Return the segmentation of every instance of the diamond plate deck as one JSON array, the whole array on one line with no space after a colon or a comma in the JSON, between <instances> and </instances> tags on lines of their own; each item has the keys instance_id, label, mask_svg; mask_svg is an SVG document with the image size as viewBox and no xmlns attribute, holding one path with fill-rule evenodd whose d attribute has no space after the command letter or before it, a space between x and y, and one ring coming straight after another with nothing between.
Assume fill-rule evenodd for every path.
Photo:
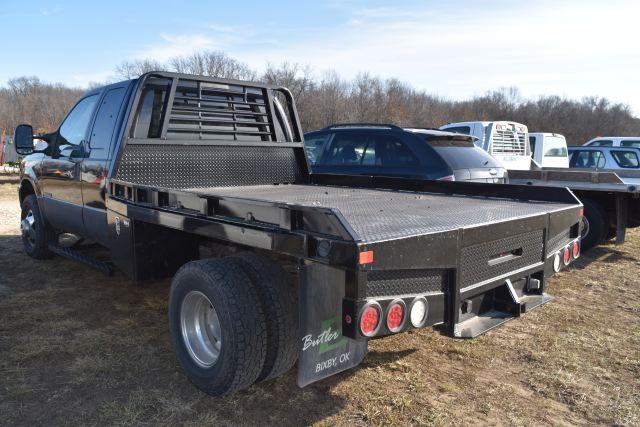
<instances>
[{"instance_id":1,"label":"diamond plate deck","mask_svg":"<svg viewBox=\"0 0 640 427\"><path fill-rule=\"evenodd\" d=\"M239 187L192 188L182 190L193 192L203 196L232 197L260 201L278 202L283 204L333 208L338 209L362 241L373 242L453 230L509 220L541 214L573 206L568 204L476 197L366 189L292 184L294 185L263 185Z\"/></svg>"}]
</instances>

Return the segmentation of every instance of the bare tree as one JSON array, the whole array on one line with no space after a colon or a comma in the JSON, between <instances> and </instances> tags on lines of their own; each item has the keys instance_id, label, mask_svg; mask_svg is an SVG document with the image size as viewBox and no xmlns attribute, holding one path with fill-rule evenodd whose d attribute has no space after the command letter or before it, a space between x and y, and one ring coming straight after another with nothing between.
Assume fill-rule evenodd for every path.
<instances>
[{"instance_id":1,"label":"bare tree","mask_svg":"<svg viewBox=\"0 0 640 427\"><path fill-rule=\"evenodd\" d=\"M174 71L182 73L201 75L232 79L249 80L256 80L257 74L248 65L228 56L224 52L210 51L205 51L186 56L173 57L169 62L169 67Z\"/></svg>"},{"instance_id":2,"label":"bare tree","mask_svg":"<svg viewBox=\"0 0 640 427\"><path fill-rule=\"evenodd\" d=\"M168 70L167 65L151 59L143 59L145 60L125 61L118 65L114 70L117 78L130 79L136 78L145 73L152 71L157 71Z\"/></svg>"},{"instance_id":3,"label":"bare tree","mask_svg":"<svg viewBox=\"0 0 640 427\"><path fill-rule=\"evenodd\" d=\"M258 80L290 88L296 101L303 128L307 131L340 122L389 122L404 126L437 127L448 122L478 120L514 120L528 125L529 130L563 133L571 144L580 144L597 135L640 135L640 119L633 116L629 107L600 97L586 97L578 101L553 95L524 100L516 87L501 88L467 100L453 101L436 96L396 79L384 80L364 72L351 79L343 79L334 71L323 72L317 79L309 67L294 63L268 64L265 71L259 74L247 65L221 52L203 51L191 55L175 57L165 64L151 59L123 62L115 68L117 78L134 78L148 71L164 70L242 80ZM54 130L70 108L82 94L83 90L56 84L43 83L36 77L19 77L9 81L5 87L0 87L0 128L10 133L17 124L24 122L31 123L38 132Z\"/></svg>"}]
</instances>

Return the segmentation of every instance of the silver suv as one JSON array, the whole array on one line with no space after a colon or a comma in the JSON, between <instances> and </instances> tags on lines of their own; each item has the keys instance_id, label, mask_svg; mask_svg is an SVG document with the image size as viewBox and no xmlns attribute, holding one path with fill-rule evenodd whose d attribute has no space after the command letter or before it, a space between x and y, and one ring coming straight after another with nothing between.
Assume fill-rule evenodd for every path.
<instances>
[{"instance_id":1,"label":"silver suv","mask_svg":"<svg viewBox=\"0 0 640 427\"><path fill-rule=\"evenodd\" d=\"M640 149L636 148L598 146L575 146L569 148L569 168L576 168L605 169L624 170L640 170Z\"/></svg>"}]
</instances>

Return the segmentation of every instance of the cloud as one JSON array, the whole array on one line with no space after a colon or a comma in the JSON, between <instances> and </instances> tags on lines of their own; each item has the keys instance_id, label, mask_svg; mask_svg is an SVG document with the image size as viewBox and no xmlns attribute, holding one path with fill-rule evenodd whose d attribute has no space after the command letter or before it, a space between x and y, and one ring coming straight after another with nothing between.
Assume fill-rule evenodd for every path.
<instances>
[{"instance_id":1,"label":"cloud","mask_svg":"<svg viewBox=\"0 0 640 427\"><path fill-rule=\"evenodd\" d=\"M518 86L524 95L556 94L578 97L595 94L630 104L640 113L640 86L628 84L635 81L640 59L636 45L636 17L640 15L640 2L615 0L604 3L593 1L550 1L515 3L495 0L489 3L461 1L455 4L432 2L393 7L358 7L354 2L335 0L324 6L332 18L307 19L298 25L280 25L277 21L260 25L211 23L197 34L161 34L157 42L135 56L161 61L203 50L221 50L259 70L269 63L294 62L310 66L319 73L330 68L348 78L365 71L384 77L397 77L427 91L456 99L467 97L503 86ZM602 23L615 22L615 28Z\"/></svg>"},{"instance_id":2,"label":"cloud","mask_svg":"<svg viewBox=\"0 0 640 427\"><path fill-rule=\"evenodd\" d=\"M489 6L466 2L452 4L414 7L349 9L340 23L327 27L324 22L315 27L311 24L294 36L282 37L288 42L275 48L247 49L236 55L257 68L267 62L288 61L311 65L315 70L333 69L348 77L366 70L383 77L398 77L416 86L438 94L456 98L463 98L503 86L518 85L526 96L554 93L574 97L596 94L634 105L636 112L640 112L640 86L628 84L635 80L640 59L637 48L636 19L640 14L640 2L618 0L605 3L595 2L546 1L520 4L499 2ZM615 28L602 22L616 23Z\"/></svg>"},{"instance_id":3,"label":"cloud","mask_svg":"<svg viewBox=\"0 0 640 427\"><path fill-rule=\"evenodd\" d=\"M213 37L201 34L197 35L188 35L182 34L178 35L166 34L160 34L161 41L134 55L134 59L150 59L162 62L166 61L176 56L189 55L202 50L212 50L221 49L222 45Z\"/></svg>"}]
</instances>

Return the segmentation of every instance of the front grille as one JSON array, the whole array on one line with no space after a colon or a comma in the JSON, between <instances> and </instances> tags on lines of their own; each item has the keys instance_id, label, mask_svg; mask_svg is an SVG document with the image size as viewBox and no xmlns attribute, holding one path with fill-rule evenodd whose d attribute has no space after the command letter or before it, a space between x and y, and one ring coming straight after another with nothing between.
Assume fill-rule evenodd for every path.
<instances>
[{"instance_id":1,"label":"front grille","mask_svg":"<svg viewBox=\"0 0 640 427\"><path fill-rule=\"evenodd\" d=\"M493 144L492 149L492 154L501 154L522 155L526 155L526 135L514 132L509 130L505 131L499 130L495 130L492 139Z\"/></svg>"},{"instance_id":2,"label":"front grille","mask_svg":"<svg viewBox=\"0 0 640 427\"><path fill-rule=\"evenodd\" d=\"M422 294L443 292L446 282L446 270L442 269L417 269L415 270L390 270L372 271L367 273L366 297L371 297L394 296L412 294Z\"/></svg>"},{"instance_id":3,"label":"front grille","mask_svg":"<svg viewBox=\"0 0 640 427\"><path fill-rule=\"evenodd\" d=\"M544 234L542 229L462 248L461 253L460 276L461 287L465 287L491 279L542 261L543 241Z\"/></svg>"}]
</instances>

